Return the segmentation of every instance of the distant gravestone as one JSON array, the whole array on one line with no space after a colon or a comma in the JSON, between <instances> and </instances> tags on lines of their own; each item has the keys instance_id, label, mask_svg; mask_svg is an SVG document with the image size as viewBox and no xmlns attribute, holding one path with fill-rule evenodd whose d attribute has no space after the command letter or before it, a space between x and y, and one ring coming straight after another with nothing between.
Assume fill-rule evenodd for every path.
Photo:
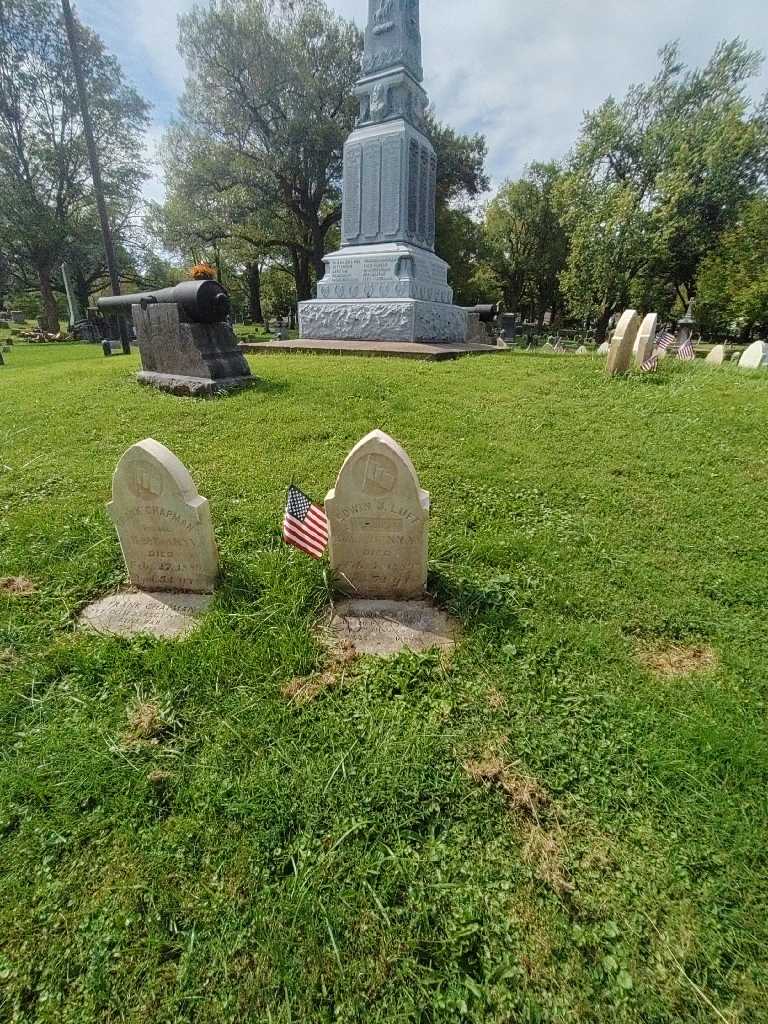
<instances>
[{"instance_id":1,"label":"distant gravestone","mask_svg":"<svg viewBox=\"0 0 768 1024\"><path fill-rule=\"evenodd\" d=\"M604 341L597 349L597 354L601 356L608 356L610 349L610 344L608 341Z\"/></svg>"},{"instance_id":2,"label":"distant gravestone","mask_svg":"<svg viewBox=\"0 0 768 1024\"><path fill-rule=\"evenodd\" d=\"M725 362L726 354L725 345L723 344L715 345L704 361L706 364L714 366L720 366Z\"/></svg>"},{"instance_id":3,"label":"distant gravestone","mask_svg":"<svg viewBox=\"0 0 768 1024\"><path fill-rule=\"evenodd\" d=\"M740 369L757 369L763 367L768 366L768 343L759 339L749 346L743 354L739 364Z\"/></svg>"},{"instance_id":4,"label":"distant gravestone","mask_svg":"<svg viewBox=\"0 0 768 1024\"><path fill-rule=\"evenodd\" d=\"M622 315L614 332L608 356L607 371L610 376L625 374L629 369L635 342L641 321L639 316L635 310L626 310Z\"/></svg>"},{"instance_id":5,"label":"distant gravestone","mask_svg":"<svg viewBox=\"0 0 768 1024\"><path fill-rule=\"evenodd\" d=\"M635 364L640 368L652 355L655 348L658 329L658 314L652 313L646 316L642 322L637 337L634 348L634 352Z\"/></svg>"},{"instance_id":6,"label":"distant gravestone","mask_svg":"<svg viewBox=\"0 0 768 1024\"><path fill-rule=\"evenodd\" d=\"M381 430L375 430L360 441L352 450L342 466L335 487L326 497L325 510L328 518L331 567L353 598L396 600L420 599L425 593L427 577L427 541L430 501L428 493L421 489L413 464L399 444Z\"/></svg>"},{"instance_id":7,"label":"distant gravestone","mask_svg":"<svg viewBox=\"0 0 768 1024\"><path fill-rule=\"evenodd\" d=\"M171 451L152 439L147 439L129 448L118 464L112 481L112 501L107 508L116 527L131 584L143 591L208 594L214 591L218 569L218 558L208 501L199 495L189 472Z\"/></svg>"},{"instance_id":8,"label":"distant gravestone","mask_svg":"<svg viewBox=\"0 0 768 1024\"><path fill-rule=\"evenodd\" d=\"M582 345L576 349L575 354L578 355L590 355L589 350L586 346Z\"/></svg>"},{"instance_id":9,"label":"distant gravestone","mask_svg":"<svg viewBox=\"0 0 768 1024\"><path fill-rule=\"evenodd\" d=\"M555 351L554 347L551 342L547 341L542 347L540 351L543 353L552 353Z\"/></svg>"}]
</instances>

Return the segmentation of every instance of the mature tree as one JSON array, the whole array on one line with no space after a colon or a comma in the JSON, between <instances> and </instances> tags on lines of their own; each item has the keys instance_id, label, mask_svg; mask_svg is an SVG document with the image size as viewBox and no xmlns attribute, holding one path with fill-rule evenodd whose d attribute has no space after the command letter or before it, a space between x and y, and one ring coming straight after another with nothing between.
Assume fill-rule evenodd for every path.
<instances>
[{"instance_id":1,"label":"mature tree","mask_svg":"<svg viewBox=\"0 0 768 1024\"><path fill-rule=\"evenodd\" d=\"M568 250L567 238L553 203L553 193L560 176L560 169L556 163L533 163L520 180L505 182L494 199L488 204L485 214L486 261L503 289L506 308L513 312L527 307L541 323L547 310L558 311L562 305L559 277L564 268Z\"/></svg>"},{"instance_id":2,"label":"mature tree","mask_svg":"<svg viewBox=\"0 0 768 1024\"><path fill-rule=\"evenodd\" d=\"M49 330L57 329L59 318L52 284L56 267L93 220L93 191L71 59L58 4L53 0L0 0L0 179L3 183L3 199L0 205L0 241L9 250L12 263L20 270L27 265L34 272L42 297L44 319ZM118 62L106 53L99 38L79 23L77 27L97 145L101 157L106 197L111 209L124 212L134 204L144 178L141 161L141 135L147 123L147 104L124 82Z\"/></svg>"},{"instance_id":3,"label":"mature tree","mask_svg":"<svg viewBox=\"0 0 768 1024\"><path fill-rule=\"evenodd\" d=\"M485 138L480 134L462 135L437 120L433 112L429 111L426 120L425 131L435 150L437 159L436 208L436 253L450 264L449 281L454 289L456 302L469 305L477 301L477 286L474 280L482 249L482 232L473 211L478 199L489 187L489 180L485 170L487 147Z\"/></svg>"},{"instance_id":4,"label":"mature tree","mask_svg":"<svg viewBox=\"0 0 768 1024\"><path fill-rule=\"evenodd\" d=\"M737 224L722 235L718 245L703 261L698 275L697 294L697 317L704 326L718 331L727 332L735 325L739 331L747 335L756 326L764 330L768 329L768 196L761 195L748 203L743 210Z\"/></svg>"},{"instance_id":5,"label":"mature tree","mask_svg":"<svg viewBox=\"0 0 768 1024\"><path fill-rule=\"evenodd\" d=\"M768 136L765 112L752 106L745 87L760 69L761 58L740 40L721 44L704 68L689 70L680 60L677 45L669 45L660 53L661 69L651 83L632 87L622 102L611 98L586 118L557 195L562 220L571 237L570 257L562 282L572 312L581 316L595 315L603 328L611 314L632 300L641 304L666 293L682 304L695 294L696 272L703 257L721 232L733 224L743 203L754 194L766 172Z\"/></svg>"},{"instance_id":6,"label":"mature tree","mask_svg":"<svg viewBox=\"0 0 768 1024\"><path fill-rule=\"evenodd\" d=\"M181 131L187 132L187 153L193 153L196 145L213 143L218 149L217 164L229 166L221 185L243 189L252 219L261 206L284 211L282 243L292 259L300 299L311 297L313 274L323 274L327 235L341 218L340 186L343 144L354 123L356 105L351 89L360 72L361 38L355 27L332 14L322 0L213 0L180 18L180 46L190 72L181 105Z\"/></svg>"}]
</instances>

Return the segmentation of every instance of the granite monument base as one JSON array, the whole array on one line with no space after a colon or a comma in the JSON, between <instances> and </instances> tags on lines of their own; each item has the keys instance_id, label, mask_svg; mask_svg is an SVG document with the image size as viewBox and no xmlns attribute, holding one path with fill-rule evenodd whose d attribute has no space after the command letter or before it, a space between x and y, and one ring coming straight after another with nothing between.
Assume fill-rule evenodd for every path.
<instances>
[{"instance_id":1,"label":"granite monument base","mask_svg":"<svg viewBox=\"0 0 768 1024\"><path fill-rule=\"evenodd\" d=\"M469 343L464 344L368 341L329 339L322 340L297 339L262 343L241 343L241 350L253 354L301 354L366 357L401 358L435 362L449 361L468 356L498 354L503 350L494 345Z\"/></svg>"},{"instance_id":2,"label":"granite monument base","mask_svg":"<svg viewBox=\"0 0 768 1024\"><path fill-rule=\"evenodd\" d=\"M312 300L299 305L300 332L302 339L410 342L462 344L469 340L472 333L470 316L467 310L450 304L409 299L382 298L354 300Z\"/></svg>"},{"instance_id":3,"label":"granite monument base","mask_svg":"<svg viewBox=\"0 0 768 1024\"><path fill-rule=\"evenodd\" d=\"M261 382L253 376L216 379L141 371L137 375L138 382L179 397L215 398L255 386Z\"/></svg>"}]
</instances>

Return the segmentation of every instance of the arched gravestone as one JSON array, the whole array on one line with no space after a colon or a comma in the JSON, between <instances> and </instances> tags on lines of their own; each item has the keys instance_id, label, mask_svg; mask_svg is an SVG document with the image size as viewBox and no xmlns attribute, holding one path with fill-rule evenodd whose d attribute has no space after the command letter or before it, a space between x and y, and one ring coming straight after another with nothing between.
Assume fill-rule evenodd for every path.
<instances>
[{"instance_id":1,"label":"arched gravestone","mask_svg":"<svg viewBox=\"0 0 768 1024\"><path fill-rule=\"evenodd\" d=\"M427 539L430 502L428 493L421 489L415 469L407 454L390 436L376 429L364 438L353 448L342 467L334 489L326 496L325 509L328 518L331 566L345 588L356 598L404 600L421 598L425 593L427 576Z\"/></svg>"},{"instance_id":2,"label":"arched gravestone","mask_svg":"<svg viewBox=\"0 0 768 1024\"><path fill-rule=\"evenodd\" d=\"M706 356L705 363L714 366L721 366L725 361L726 355L725 344L720 344L714 346L710 353Z\"/></svg>"},{"instance_id":3,"label":"arched gravestone","mask_svg":"<svg viewBox=\"0 0 768 1024\"><path fill-rule=\"evenodd\" d=\"M208 501L199 495L189 472L171 451L153 439L147 439L129 448L120 461L113 476L112 497L108 510L116 527L131 584L140 590L152 592L182 592L205 594L214 592L218 568L218 558Z\"/></svg>"},{"instance_id":4,"label":"arched gravestone","mask_svg":"<svg viewBox=\"0 0 768 1024\"><path fill-rule=\"evenodd\" d=\"M652 356L656 345L656 337L658 330L658 314L650 313L644 319L640 327L634 349L635 362L638 367L642 367L646 360Z\"/></svg>"},{"instance_id":5,"label":"arched gravestone","mask_svg":"<svg viewBox=\"0 0 768 1024\"><path fill-rule=\"evenodd\" d=\"M768 343L759 339L749 346L743 354L738 366L743 369L757 369L763 367L768 366Z\"/></svg>"},{"instance_id":6,"label":"arched gravestone","mask_svg":"<svg viewBox=\"0 0 768 1024\"><path fill-rule=\"evenodd\" d=\"M640 324L640 318L635 310L626 310L622 315L616 328L612 339L608 356L607 371L610 376L624 374L629 370L634 346Z\"/></svg>"}]
</instances>

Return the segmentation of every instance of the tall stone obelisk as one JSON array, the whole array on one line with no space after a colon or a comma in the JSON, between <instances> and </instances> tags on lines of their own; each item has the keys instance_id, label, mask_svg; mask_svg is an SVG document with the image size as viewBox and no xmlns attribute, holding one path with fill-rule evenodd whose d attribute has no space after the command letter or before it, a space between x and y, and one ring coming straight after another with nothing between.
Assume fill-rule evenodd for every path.
<instances>
[{"instance_id":1,"label":"tall stone obelisk","mask_svg":"<svg viewBox=\"0 0 768 1024\"><path fill-rule=\"evenodd\" d=\"M418 0L370 0L362 76L354 91L360 102L360 116L344 150L342 249L325 257L326 273L318 285L317 299L299 304L301 338L342 340L464 342L468 337L470 319L467 311L452 304L453 293L447 282L448 264L435 255L435 204L437 163L434 150L423 131L428 100L422 85L421 42Z\"/></svg>"}]
</instances>

